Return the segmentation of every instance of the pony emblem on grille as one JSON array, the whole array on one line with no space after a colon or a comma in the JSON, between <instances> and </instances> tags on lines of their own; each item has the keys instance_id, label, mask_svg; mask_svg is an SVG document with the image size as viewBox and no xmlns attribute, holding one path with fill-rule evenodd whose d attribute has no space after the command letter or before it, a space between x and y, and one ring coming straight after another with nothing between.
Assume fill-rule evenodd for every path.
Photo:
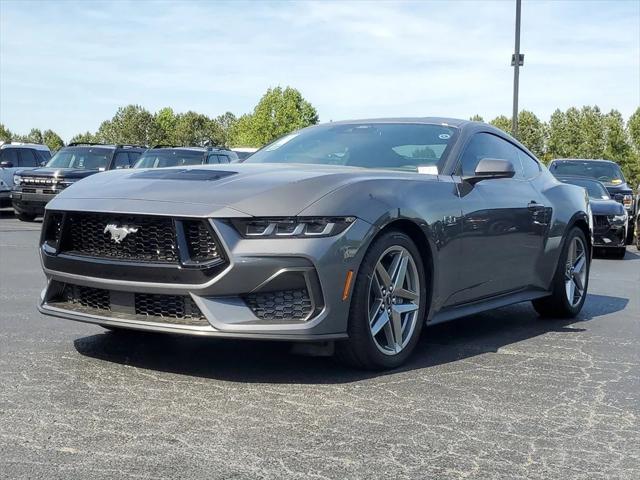
<instances>
[{"instance_id":1,"label":"pony emblem on grille","mask_svg":"<svg viewBox=\"0 0 640 480\"><path fill-rule=\"evenodd\" d=\"M113 241L116 243L120 243L124 240L127 235L135 233L138 231L138 227L132 227L124 225L119 227L117 224L107 224L104 230L104 233L110 233L112 242Z\"/></svg>"}]
</instances>

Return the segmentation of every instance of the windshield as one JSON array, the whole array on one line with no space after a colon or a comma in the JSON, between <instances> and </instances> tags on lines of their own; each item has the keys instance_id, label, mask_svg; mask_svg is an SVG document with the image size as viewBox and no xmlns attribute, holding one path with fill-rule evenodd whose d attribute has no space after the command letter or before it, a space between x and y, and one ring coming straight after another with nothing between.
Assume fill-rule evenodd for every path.
<instances>
[{"instance_id":1,"label":"windshield","mask_svg":"<svg viewBox=\"0 0 640 480\"><path fill-rule=\"evenodd\" d=\"M202 164L205 155L201 151L170 149L162 150L149 150L144 153L133 168L157 168Z\"/></svg>"},{"instance_id":2,"label":"windshield","mask_svg":"<svg viewBox=\"0 0 640 480\"><path fill-rule=\"evenodd\" d=\"M584 178L570 178L572 179L565 178L560 179L562 182L579 186L585 188L590 198L595 199L602 199L606 200L610 199L609 195L605 187L599 181L591 180Z\"/></svg>"},{"instance_id":3,"label":"windshield","mask_svg":"<svg viewBox=\"0 0 640 480\"><path fill-rule=\"evenodd\" d=\"M605 183L616 184L620 184L624 182L624 178L618 165L608 162L586 161L558 161L551 164L551 170L554 175L567 175L584 176L596 179Z\"/></svg>"},{"instance_id":4,"label":"windshield","mask_svg":"<svg viewBox=\"0 0 640 480\"><path fill-rule=\"evenodd\" d=\"M250 156L244 163L287 163L333 165L406 170L411 171L425 171L429 173L437 173L437 165L455 133L455 129L449 126L425 124L361 123L351 124L327 125L292 133L279 139Z\"/></svg>"},{"instance_id":5,"label":"windshield","mask_svg":"<svg viewBox=\"0 0 640 480\"><path fill-rule=\"evenodd\" d=\"M68 168L92 170L105 170L113 153L112 149L105 148L83 147L74 147L72 148L64 148L60 150L47 162L46 167L57 168Z\"/></svg>"}]
</instances>

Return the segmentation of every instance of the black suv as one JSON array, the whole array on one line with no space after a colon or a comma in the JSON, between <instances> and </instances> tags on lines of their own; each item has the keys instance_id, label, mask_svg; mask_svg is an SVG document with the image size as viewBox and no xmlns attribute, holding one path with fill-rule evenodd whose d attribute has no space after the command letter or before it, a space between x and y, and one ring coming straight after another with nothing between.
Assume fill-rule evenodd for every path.
<instances>
[{"instance_id":1,"label":"black suv","mask_svg":"<svg viewBox=\"0 0 640 480\"><path fill-rule=\"evenodd\" d=\"M32 221L38 216L43 215L45 205L62 190L75 182L93 174L112 169L129 168L133 166L145 150L144 146L130 145L111 145L91 143L72 143L65 147L60 149L47 163L44 167L31 170L18 172L14 177L15 185L11 195L13 207L19 219L25 221Z\"/></svg>"},{"instance_id":2,"label":"black suv","mask_svg":"<svg viewBox=\"0 0 640 480\"><path fill-rule=\"evenodd\" d=\"M554 159L549 165L549 169L554 176L579 176L593 178L598 180L604 184L611 198L622 204L626 209L628 216L627 243L633 243L635 226L634 222L637 212L637 202L632 188L628 185L618 164L612 161L600 159L595 160L587 159Z\"/></svg>"},{"instance_id":3,"label":"black suv","mask_svg":"<svg viewBox=\"0 0 640 480\"><path fill-rule=\"evenodd\" d=\"M204 164L223 164L238 161L238 157L235 152L223 148L215 147L182 147L170 145L158 145L149 149L143 154L135 165L135 168L157 168Z\"/></svg>"}]
</instances>

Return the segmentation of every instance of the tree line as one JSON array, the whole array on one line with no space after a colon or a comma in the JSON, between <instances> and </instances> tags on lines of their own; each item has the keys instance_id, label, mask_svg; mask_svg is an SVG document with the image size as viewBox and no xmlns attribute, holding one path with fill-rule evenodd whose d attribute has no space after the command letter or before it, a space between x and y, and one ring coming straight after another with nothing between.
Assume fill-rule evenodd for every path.
<instances>
[{"instance_id":1,"label":"tree line","mask_svg":"<svg viewBox=\"0 0 640 480\"><path fill-rule=\"evenodd\" d=\"M534 113L524 110L518 113L518 140L539 158L546 163L555 158L611 159L620 165L627 180L634 187L640 183L640 107L625 121L621 113L615 109L605 114L596 106L584 106L580 109L572 107L564 111L556 108L548 122L541 121ZM488 122L510 134L511 132L511 118L499 116ZM482 116L474 115L470 120L483 121Z\"/></svg>"},{"instance_id":2,"label":"tree line","mask_svg":"<svg viewBox=\"0 0 640 480\"><path fill-rule=\"evenodd\" d=\"M80 133L71 138L71 142L123 143L143 145L214 145L232 147L259 147L294 130L318 123L319 119L316 109L295 88L269 88L251 112L238 117L229 111L214 118L192 111L177 113L169 106L152 113L137 104L119 108L112 118L101 123L97 131ZM621 167L626 178L634 186L640 183L640 106L626 121L617 109L604 114L596 105L579 108L572 107L564 111L557 109L545 123L532 112L525 110L518 113L518 139L539 158L546 162L554 158L603 158L616 161ZM53 151L65 145L56 131L33 129L26 135L13 134L0 123L0 141L20 141L46 144ZM488 122L510 134L511 118L501 115ZM481 115L474 115L470 120L483 121Z\"/></svg>"}]
</instances>

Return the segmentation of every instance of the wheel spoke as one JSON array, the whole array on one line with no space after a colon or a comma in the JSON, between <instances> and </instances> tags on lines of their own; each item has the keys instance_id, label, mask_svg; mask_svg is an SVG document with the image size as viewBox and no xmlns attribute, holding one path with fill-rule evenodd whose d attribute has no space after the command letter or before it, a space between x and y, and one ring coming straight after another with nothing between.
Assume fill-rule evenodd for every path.
<instances>
[{"instance_id":1,"label":"wheel spoke","mask_svg":"<svg viewBox=\"0 0 640 480\"><path fill-rule=\"evenodd\" d=\"M582 273L586 263L586 259L584 254L582 254L575 263L574 266L574 274L577 273Z\"/></svg>"},{"instance_id":2,"label":"wheel spoke","mask_svg":"<svg viewBox=\"0 0 640 480\"><path fill-rule=\"evenodd\" d=\"M584 287L581 275L582 274L578 271L574 271L572 281L574 282L580 293L584 290Z\"/></svg>"},{"instance_id":3,"label":"wheel spoke","mask_svg":"<svg viewBox=\"0 0 640 480\"><path fill-rule=\"evenodd\" d=\"M394 272L393 281L393 285L394 291L403 287L404 286L407 269L409 258L407 255L401 254L400 262L396 272Z\"/></svg>"},{"instance_id":4,"label":"wheel spoke","mask_svg":"<svg viewBox=\"0 0 640 480\"><path fill-rule=\"evenodd\" d=\"M383 304L383 302L382 298L377 298L372 302L369 313L369 317L370 323L373 323L378 316L381 311L380 309Z\"/></svg>"},{"instance_id":5,"label":"wheel spoke","mask_svg":"<svg viewBox=\"0 0 640 480\"><path fill-rule=\"evenodd\" d=\"M418 305L417 305L413 303L409 303L405 304L398 304L393 306L392 309L393 312L397 312L399 315L412 312L418 310Z\"/></svg>"},{"instance_id":6,"label":"wheel spoke","mask_svg":"<svg viewBox=\"0 0 640 480\"><path fill-rule=\"evenodd\" d=\"M418 299L418 295L417 293L403 288L399 288L394 290L394 294L398 297L409 300L416 300Z\"/></svg>"},{"instance_id":7,"label":"wheel spoke","mask_svg":"<svg viewBox=\"0 0 640 480\"><path fill-rule=\"evenodd\" d=\"M402 347L402 318L400 314L396 309L392 309L391 316L391 322L393 329L394 342L396 353L400 351Z\"/></svg>"},{"instance_id":8,"label":"wheel spoke","mask_svg":"<svg viewBox=\"0 0 640 480\"><path fill-rule=\"evenodd\" d=\"M569 302L573 305L575 301L575 284L573 280L569 280L566 285L567 295Z\"/></svg>"},{"instance_id":9,"label":"wheel spoke","mask_svg":"<svg viewBox=\"0 0 640 480\"><path fill-rule=\"evenodd\" d=\"M389 324L389 316L386 310L382 310L371 326L371 332L374 336L378 334L382 328Z\"/></svg>"},{"instance_id":10,"label":"wheel spoke","mask_svg":"<svg viewBox=\"0 0 640 480\"><path fill-rule=\"evenodd\" d=\"M379 285L381 284L383 286L387 287L392 284L391 283L391 278L389 274L382 264L382 263L378 262L376 266L376 271L379 278Z\"/></svg>"}]
</instances>

